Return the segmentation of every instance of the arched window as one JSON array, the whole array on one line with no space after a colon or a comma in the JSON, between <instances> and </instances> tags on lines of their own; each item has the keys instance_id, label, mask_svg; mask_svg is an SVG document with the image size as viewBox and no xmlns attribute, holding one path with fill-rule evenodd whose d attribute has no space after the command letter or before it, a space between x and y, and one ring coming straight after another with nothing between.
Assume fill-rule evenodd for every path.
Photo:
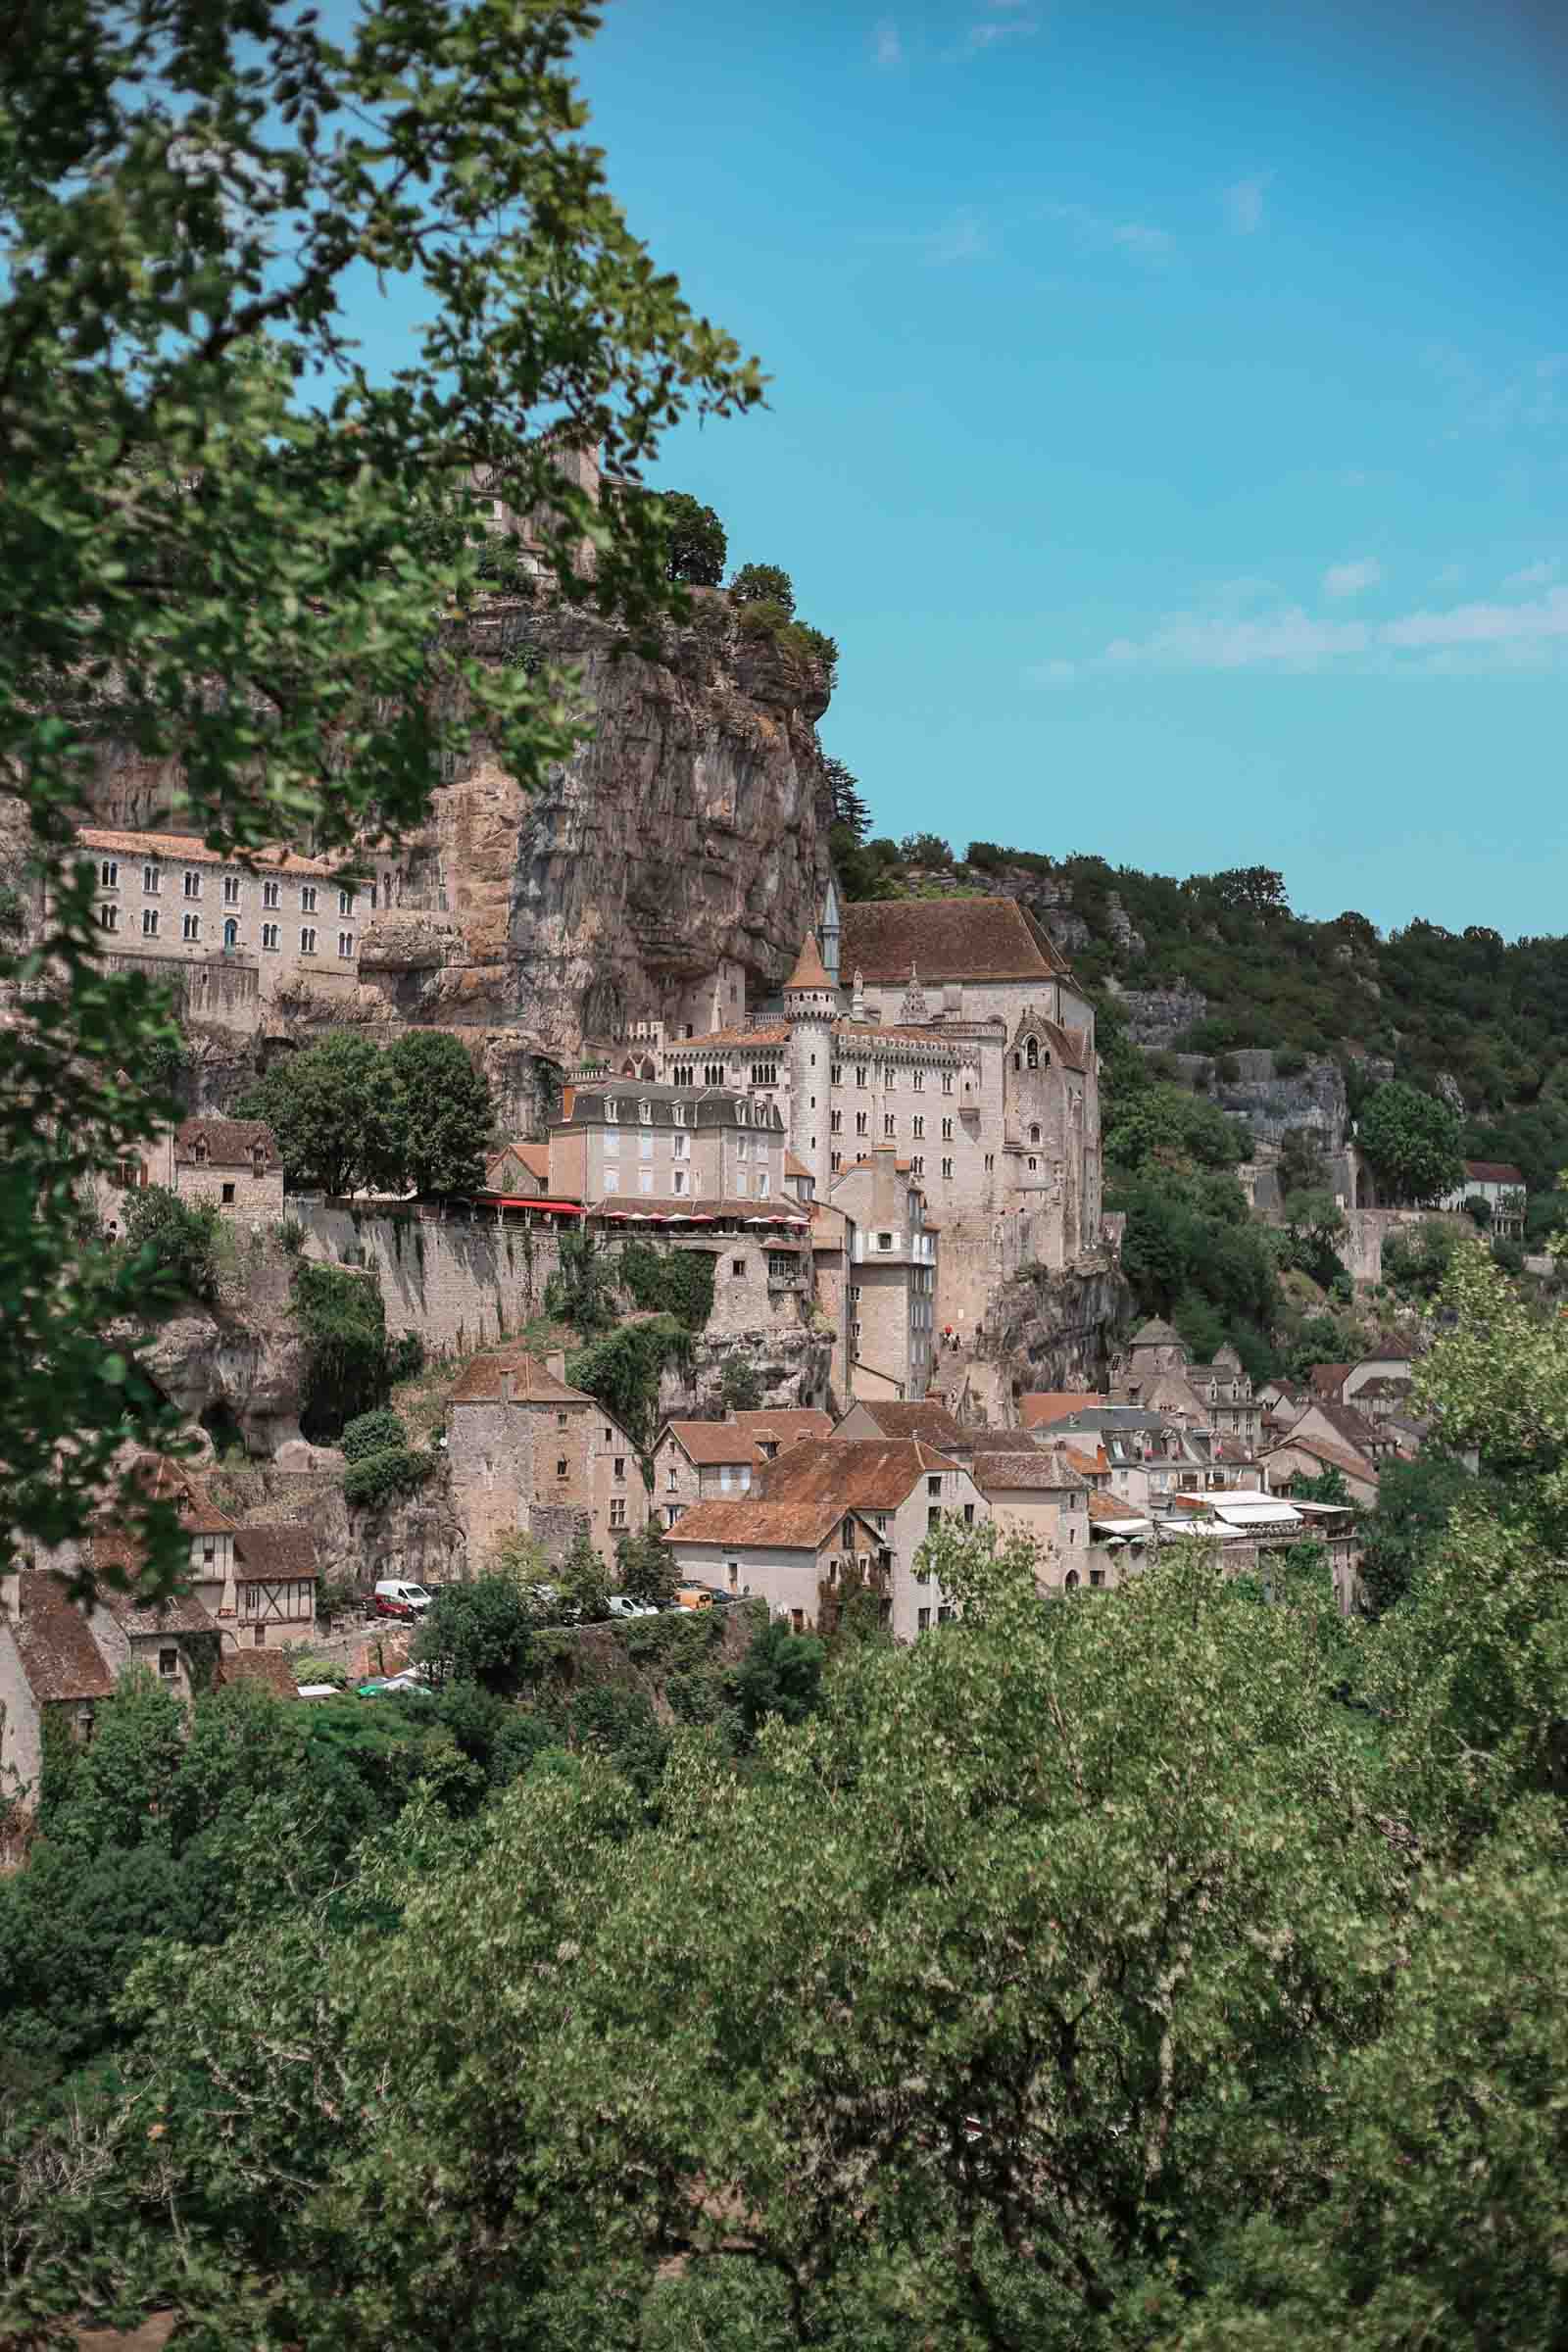
<instances>
[{"instance_id":1,"label":"arched window","mask_svg":"<svg viewBox=\"0 0 1568 2352\"><path fill-rule=\"evenodd\" d=\"M1031 1144L1038 1145L1041 1140L1041 1130L1039 1124L1031 1124L1029 1131L1029 1140Z\"/></svg>"},{"instance_id":2,"label":"arched window","mask_svg":"<svg viewBox=\"0 0 1568 2352\"><path fill-rule=\"evenodd\" d=\"M236 947L238 943L238 920L232 916L224 920L223 931L223 947L228 948Z\"/></svg>"},{"instance_id":3,"label":"arched window","mask_svg":"<svg viewBox=\"0 0 1568 2352\"><path fill-rule=\"evenodd\" d=\"M1074 1569L1069 1569L1064 1578L1064 1588L1069 1591L1079 1589L1080 1579L1078 1572Z\"/></svg>"},{"instance_id":4,"label":"arched window","mask_svg":"<svg viewBox=\"0 0 1568 2352\"><path fill-rule=\"evenodd\" d=\"M1039 1042L1032 1036L1026 1040L1025 1047L1026 1065L1029 1070L1036 1070L1039 1065Z\"/></svg>"}]
</instances>

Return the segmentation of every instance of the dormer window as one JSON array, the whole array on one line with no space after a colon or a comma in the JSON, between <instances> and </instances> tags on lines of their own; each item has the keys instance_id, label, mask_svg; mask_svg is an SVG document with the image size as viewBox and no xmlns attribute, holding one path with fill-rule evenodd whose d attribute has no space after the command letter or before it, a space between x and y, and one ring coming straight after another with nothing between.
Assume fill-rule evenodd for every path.
<instances>
[{"instance_id":1,"label":"dormer window","mask_svg":"<svg viewBox=\"0 0 1568 2352\"><path fill-rule=\"evenodd\" d=\"M205 1138L198 1137L195 1141L193 1147L193 1158L197 1164L206 1164L209 1156L209 1148Z\"/></svg>"},{"instance_id":2,"label":"dormer window","mask_svg":"<svg viewBox=\"0 0 1568 2352\"><path fill-rule=\"evenodd\" d=\"M686 1122L686 1105L680 1102L670 1104L672 1123L677 1126L684 1126Z\"/></svg>"}]
</instances>

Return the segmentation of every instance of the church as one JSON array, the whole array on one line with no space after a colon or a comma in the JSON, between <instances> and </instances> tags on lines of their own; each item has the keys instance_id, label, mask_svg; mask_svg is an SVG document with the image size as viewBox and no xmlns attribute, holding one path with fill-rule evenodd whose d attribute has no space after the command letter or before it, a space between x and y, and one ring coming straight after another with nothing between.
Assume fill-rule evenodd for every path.
<instances>
[{"instance_id":1,"label":"church","mask_svg":"<svg viewBox=\"0 0 1568 2352\"><path fill-rule=\"evenodd\" d=\"M890 1169L919 1196L925 1229L938 1241L930 1348L917 1347L906 1395L922 1394L944 1332L969 1343L1002 1280L1027 1265L1061 1269L1101 1242L1100 1093L1092 1009L1063 958L1031 915L1008 897L841 903L830 881L817 924L780 995L704 1031L691 1018L653 1025L654 1074L676 1086L741 1088L781 1112L801 1194L827 1206L858 1197L869 1168Z\"/></svg>"}]
</instances>

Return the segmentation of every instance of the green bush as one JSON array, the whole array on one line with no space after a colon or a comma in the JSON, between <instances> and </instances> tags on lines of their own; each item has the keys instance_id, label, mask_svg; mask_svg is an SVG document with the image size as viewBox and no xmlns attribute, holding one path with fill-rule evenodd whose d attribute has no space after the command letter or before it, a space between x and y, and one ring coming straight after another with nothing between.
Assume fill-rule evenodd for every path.
<instances>
[{"instance_id":1,"label":"green bush","mask_svg":"<svg viewBox=\"0 0 1568 2352\"><path fill-rule=\"evenodd\" d=\"M1308 1067L1308 1055L1296 1046L1285 1046L1273 1050L1273 1067L1276 1077L1285 1078L1300 1074Z\"/></svg>"},{"instance_id":2,"label":"green bush","mask_svg":"<svg viewBox=\"0 0 1568 2352\"><path fill-rule=\"evenodd\" d=\"M655 1429L661 1376L667 1365L689 1366L692 1354L691 1331L668 1314L623 1325L594 1342L568 1359L568 1382L590 1394L621 1424L638 1446L650 1445Z\"/></svg>"},{"instance_id":3,"label":"green bush","mask_svg":"<svg viewBox=\"0 0 1568 2352\"><path fill-rule=\"evenodd\" d=\"M712 1311L716 1259L707 1250L661 1250L643 1242L627 1242L620 1250L617 1267L621 1282L640 1310L671 1314L693 1332L704 1330Z\"/></svg>"},{"instance_id":4,"label":"green bush","mask_svg":"<svg viewBox=\"0 0 1568 2352\"><path fill-rule=\"evenodd\" d=\"M408 1446L408 1432L400 1416L388 1407L381 1407L356 1417L344 1427L339 1443L347 1461L354 1462L375 1453Z\"/></svg>"},{"instance_id":5,"label":"green bush","mask_svg":"<svg viewBox=\"0 0 1568 2352\"><path fill-rule=\"evenodd\" d=\"M779 566L765 564L748 564L739 568L729 584L729 594L736 605L764 602L776 605L788 615L793 614L795 602L793 584L788 573Z\"/></svg>"},{"instance_id":6,"label":"green bush","mask_svg":"<svg viewBox=\"0 0 1568 2352\"><path fill-rule=\"evenodd\" d=\"M345 1498L352 1505L372 1507L413 1492L430 1476L436 1464L432 1454L405 1446L393 1446L354 1461L346 1471L343 1484Z\"/></svg>"},{"instance_id":7,"label":"green bush","mask_svg":"<svg viewBox=\"0 0 1568 2352\"><path fill-rule=\"evenodd\" d=\"M666 537L665 571L668 579L693 585L717 586L721 582L727 554L726 529L714 510L688 493L667 490L659 495Z\"/></svg>"},{"instance_id":8,"label":"green bush","mask_svg":"<svg viewBox=\"0 0 1568 2352\"><path fill-rule=\"evenodd\" d=\"M125 1195L124 1225L126 1244L134 1251L148 1254L168 1282L172 1290L206 1301L217 1298L221 1221L214 1202L187 1203L166 1187L150 1186Z\"/></svg>"},{"instance_id":9,"label":"green bush","mask_svg":"<svg viewBox=\"0 0 1568 2352\"><path fill-rule=\"evenodd\" d=\"M763 1385L759 1371L749 1358L736 1353L726 1357L721 1368L718 1389L719 1400L725 1410L738 1412L756 1410L761 1407Z\"/></svg>"},{"instance_id":10,"label":"green bush","mask_svg":"<svg viewBox=\"0 0 1568 2352\"><path fill-rule=\"evenodd\" d=\"M290 1287L294 1317L307 1343L305 1394L301 1416L302 1430L315 1441L333 1441L348 1421L385 1402L391 1371L380 1284L375 1275L306 1261L297 1265Z\"/></svg>"}]
</instances>

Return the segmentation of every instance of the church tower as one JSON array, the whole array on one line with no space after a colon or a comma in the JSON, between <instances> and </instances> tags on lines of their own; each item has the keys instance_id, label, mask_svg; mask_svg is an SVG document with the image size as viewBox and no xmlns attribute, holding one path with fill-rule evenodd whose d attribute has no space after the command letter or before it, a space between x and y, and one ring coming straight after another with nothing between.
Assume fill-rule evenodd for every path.
<instances>
[{"instance_id":1,"label":"church tower","mask_svg":"<svg viewBox=\"0 0 1568 2352\"><path fill-rule=\"evenodd\" d=\"M789 1148L813 1176L816 1199L826 1200L831 1183L830 1107L832 1030L839 1008L837 989L825 965L814 935L808 932L784 991L785 1016L789 1026Z\"/></svg>"},{"instance_id":2,"label":"church tower","mask_svg":"<svg viewBox=\"0 0 1568 2352\"><path fill-rule=\"evenodd\" d=\"M831 986L836 990L841 986L841 927L840 906L835 883L830 873L822 906L819 925L820 956Z\"/></svg>"}]
</instances>

